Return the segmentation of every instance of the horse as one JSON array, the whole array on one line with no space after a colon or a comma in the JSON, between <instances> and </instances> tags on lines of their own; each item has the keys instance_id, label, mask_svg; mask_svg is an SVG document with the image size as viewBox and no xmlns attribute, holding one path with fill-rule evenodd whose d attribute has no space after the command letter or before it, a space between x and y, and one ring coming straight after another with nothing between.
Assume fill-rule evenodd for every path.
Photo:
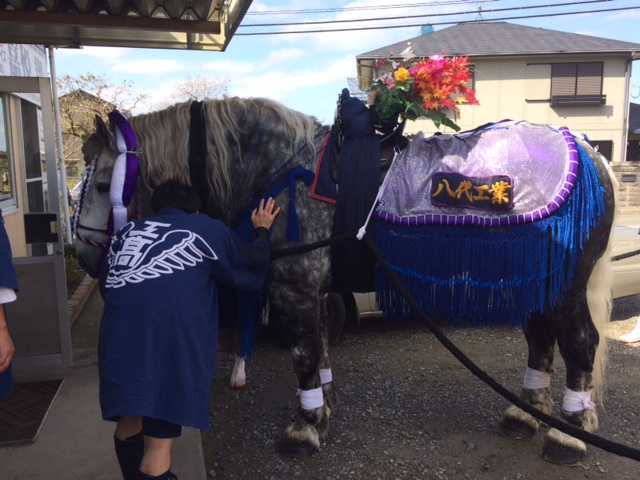
<instances>
[{"instance_id":1,"label":"horse","mask_svg":"<svg viewBox=\"0 0 640 480\"><path fill-rule=\"evenodd\" d=\"M284 429L278 450L286 455L304 457L314 454L328 437L331 418L339 403L331 369L327 333L328 314L327 299L330 292L337 290L331 250L326 241L337 235L334 226L339 203L316 200L309 172L316 172L328 147L325 140L332 130L311 117L268 99L227 97L196 102L185 102L157 112L133 116L129 121L139 145L139 175L132 181L137 188L128 205L116 194L119 210L126 209L128 217L149 215L149 197L155 185L172 178L197 186L209 213L232 226L240 225L248 210L265 195L273 195L282 211L272 230L272 250L292 253L273 258L266 292L270 319L283 325L299 387L299 407L292 423ZM574 255L570 273L560 288L543 279L536 292L543 300L538 309L527 313L521 321L530 351L520 398L548 415L554 408L549 387L556 343L567 367L566 392L561 415L570 424L591 432L597 429L598 418L591 397L592 388L597 400L602 389L605 349L600 337L610 315L609 261L610 237L615 211L614 181L605 161L583 138L574 138L592 174L582 183L596 183L602 206L599 215L584 223L584 235L563 247ZM116 121L108 125L97 117L96 130L82 147L90 169L74 221L79 262L94 278L109 238L114 185L112 179L119 157L133 153L120 145ZM587 452L585 444L580 441L553 429L545 436L544 450L546 459L558 463L573 463ZM501 431L512 438L532 438L541 422L514 406L506 410L500 425ZM507 224L464 227L494 233L511 229ZM348 163L349 142L345 140L340 155L340 164ZM549 251L561 250L555 237L545 244ZM557 292L553 301L544 299L546 289ZM505 292L500 290L492 296L495 304ZM311 250L295 248L314 244L321 247ZM374 132L374 145L380 147L380 136ZM584 212L583 205L577 204L576 211ZM194 132L200 132L200 140L194 140ZM465 271L455 277L472 276ZM353 236L353 243L364 249ZM337 116L336 123L347 121ZM549 228L542 235L551 236ZM446 140L455 136L441 135Z\"/></svg>"}]
</instances>

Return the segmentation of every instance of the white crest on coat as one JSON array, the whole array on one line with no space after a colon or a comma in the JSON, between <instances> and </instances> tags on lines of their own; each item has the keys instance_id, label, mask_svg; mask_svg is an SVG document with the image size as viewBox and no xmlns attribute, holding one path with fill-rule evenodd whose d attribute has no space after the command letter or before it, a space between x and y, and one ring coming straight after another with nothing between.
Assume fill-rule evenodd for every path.
<instances>
[{"instance_id":1,"label":"white crest on coat","mask_svg":"<svg viewBox=\"0 0 640 480\"><path fill-rule=\"evenodd\" d=\"M170 225L147 220L143 223L144 227L133 230L135 223L130 223L124 227L124 233L111 245L107 259L110 268L106 281L106 288L118 288L123 286L127 283L139 283L145 280L159 277L164 274L170 274L177 270L183 270L189 266L193 266L207 258L214 260L218 259L217 255L202 237L188 230L166 230ZM117 252L113 249L116 243L122 244Z\"/></svg>"}]
</instances>

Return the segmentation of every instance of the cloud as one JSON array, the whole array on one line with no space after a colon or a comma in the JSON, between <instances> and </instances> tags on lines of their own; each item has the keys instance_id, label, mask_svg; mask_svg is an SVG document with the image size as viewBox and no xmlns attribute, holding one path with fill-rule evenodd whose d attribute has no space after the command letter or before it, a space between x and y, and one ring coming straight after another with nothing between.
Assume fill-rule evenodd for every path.
<instances>
[{"instance_id":1,"label":"cloud","mask_svg":"<svg viewBox=\"0 0 640 480\"><path fill-rule=\"evenodd\" d=\"M284 34L262 37L276 45L289 44L303 44L311 50L319 52L332 51L361 53L420 35L420 23L428 24L430 17L445 11L461 11L461 6L426 5L424 0L408 0L396 8L392 8L388 1L380 0L353 1L344 7L350 10L343 11L337 10L311 14L290 16L273 15L269 17L253 16L247 17L243 24L262 23L273 23L273 27L259 27L238 30L242 32L265 31L297 32L289 34ZM304 9L327 8L326 5L312 7L304 2ZM298 33L306 30L321 30L321 33ZM394 28L404 23L414 25L410 27ZM301 25L283 25L292 22L300 22ZM424 17L418 17L418 15L429 15ZM288 11L294 7L287 7ZM394 16L394 20L388 19Z\"/></svg>"},{"instance_id":2,"label":"cloud","mask_svg":"<svg viewBox=\"0 0 640 480\"><path fill-rule=\"evenodd\" d=\"M291 48L289 49L282 49L275 51L270 52L267 57L262 63L263 66L275 65L283 63L292 62L299 60L306 59L308 56L308 52L301 48Z\"/></svg>"},{"instance_id":3,"label":"cloud","mask_svg":"<svg viewBox=\"0 0 640 480\"><path fill-rule=\"evenodd\" d=\"M62 60L79 60L86 59L87 61L96 60L100 60L104 64L109 65L114 64L130 55L130 49L114 47L83 47L79 49L56 48L55 53L57 59Z\"/></svg>"},{"instance_id":4,"label":"cloud","mask_svg":"<svg viewBox=\"0 0 640 480\"><path fill-rule=\"evenodd\" d=\"M230 93L242 97L266 97L281 101L285 99L295 91L330 84L338 80L345 82L348 75L355 76L355 58L351 54L340 59L315 63L312 68L293 70L285 69L281 70L273 69L260 74L240 77L231 77Z\"/></svg>"},{"instance_id":5,"label":"cloud","mask_svg":"<svg viewBox=\"0 0 640 480\"><path fill-rule=\"evenodd\" d=\"M640 10L628 10L630 11L625 11L613 14L608 14L604 20L608 22L617 21L626 21L635 18L640 18Z\"/></svg>"},{"instance_id":6,"label":"cloud","mask_svg":"<svg viewBox=\"0 0 640 480\"><path fill-rule=\"evenodd\" d=\"M209 72L215 75L222 76L227 76L231 73L238 74L245 74L255 71L257 67L253 62L241 60L224 59L220 60L215 60L207 62L194 62L185 65L185 77L191 70Z\"/></svg>"},{"instance_id":7,"label":"cloud","mask_svg":"<svg viewBox=\"0 0 640 480\"><path fill-rule=\"evenodd\" d=\"M184 63L178 60L160 59L152 59L132 57L125 60L122 60L111 66L111 71L132 74L144 74L148 75L157 74L161 74L173 72L179 72L184 70Z\"/></svg>"}]
</instances>

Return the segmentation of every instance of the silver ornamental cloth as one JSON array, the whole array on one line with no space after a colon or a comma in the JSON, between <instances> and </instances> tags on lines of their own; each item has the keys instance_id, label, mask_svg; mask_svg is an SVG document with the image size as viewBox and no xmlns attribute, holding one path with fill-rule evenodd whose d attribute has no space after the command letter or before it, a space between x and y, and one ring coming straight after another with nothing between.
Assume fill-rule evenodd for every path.
<instances>
[{"instance_id":1,"label":"silver ornamental cloth","mask_svg":"<svg viewBox=\"0 0 640 480\"><path fill-rule=\"evenodd\" d=\"M447 134L426 138L422 132L410 138L409 144L396 158L388 174L389 178L376 213L379 218L388 222L406 224L458 224L496 226L530 222L548 216L548 206L556 210L571 191L577 170L578 156L571 135L567 129L558 129L545 125L538 125L525 122L501 122L477 133L453 135ZM506 212L493 212L471 207L434 206L431 199L432 175L443 172L452 173L456 172L468 177L509 176L512 180L513 208Z\"/></svg>"}]
</instances>

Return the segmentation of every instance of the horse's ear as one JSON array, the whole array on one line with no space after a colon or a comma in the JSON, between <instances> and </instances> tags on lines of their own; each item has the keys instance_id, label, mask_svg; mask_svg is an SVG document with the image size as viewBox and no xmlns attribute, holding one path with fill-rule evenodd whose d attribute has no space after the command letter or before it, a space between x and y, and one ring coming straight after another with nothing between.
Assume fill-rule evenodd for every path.
<instances>
[{"instance_id":1,"label":"horse's ear","mask_svg":"<svg viewBox=\"0 0 640 480\"><path fill-rule=\"evenodd\" d=\"M99 115L95 115L94 120L94 124L97 135L101 138L105 140L109 138L110 133L107 125L104 121Z\"/></svg>"},{"instance_id":2,"label":"horse's ear","mask_svg":"<svg viewBox=\"0 0 640 480\"><path fill-rule=\"evenodd\" d=\"M108 149L113 150L115 149L116 141L115 137L109 127L99 115L96 115L94 121L95 123L96 133L102 140L104 144Z\"/></svg>"},{"instance_id":3,"label":"horse's ear","mask_svg":"<svg viewBox=\"0 0 640 480\"><path fill-rule=\"evenodd\" d=\"M86 166L90 165L95 157L100 154L103 148L108 148L112 150L115 148L115 137L111 132L107 124L97 114L94 119L95 133L91 134L83 144L82 149Z\"/></svg>"}]
</instances>

